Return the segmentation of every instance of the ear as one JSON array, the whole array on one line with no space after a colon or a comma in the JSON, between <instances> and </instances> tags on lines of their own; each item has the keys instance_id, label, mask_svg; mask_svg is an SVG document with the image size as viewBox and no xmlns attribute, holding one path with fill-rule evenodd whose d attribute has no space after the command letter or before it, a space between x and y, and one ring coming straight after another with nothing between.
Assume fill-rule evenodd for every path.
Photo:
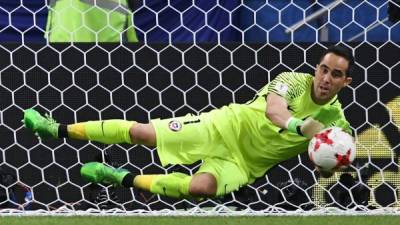
<instances>
[{"instance_id":1,"label":"ear","mask_svg":"<svg viewBox=\"0 0 400 225\"><path fill-rule=\"evenodd\" d=\"M349 85L352 81L352 77L347 77L345 78L344 87L345 87Z\"/></svg>"}]
</instances>

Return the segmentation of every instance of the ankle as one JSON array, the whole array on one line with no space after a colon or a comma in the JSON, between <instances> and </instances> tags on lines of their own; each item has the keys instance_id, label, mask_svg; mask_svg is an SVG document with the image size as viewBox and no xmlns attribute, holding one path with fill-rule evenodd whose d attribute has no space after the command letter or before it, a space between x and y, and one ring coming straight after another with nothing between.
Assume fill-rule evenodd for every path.
<instances>
[{"instance_id":1,"label":"ankle","mask_svg":"<svg viewBox=\"0 0 400 225\"><path fill-rule=\"evenodd\" d=\"M133 187L134 175L131 173L127 173L129 174L126 174L122 180L121 185L128 188Z\"/></svg>"},{"instance_id":2,"label":"ankle","mask_svg":"<svg viewBox=\"0 0 400 225\"><path fill-rule=\"evenodd\" d=\"M58 138L68 138L68 132L67 125L61 124L58 127Z\"/></svg>"}]
</instances>

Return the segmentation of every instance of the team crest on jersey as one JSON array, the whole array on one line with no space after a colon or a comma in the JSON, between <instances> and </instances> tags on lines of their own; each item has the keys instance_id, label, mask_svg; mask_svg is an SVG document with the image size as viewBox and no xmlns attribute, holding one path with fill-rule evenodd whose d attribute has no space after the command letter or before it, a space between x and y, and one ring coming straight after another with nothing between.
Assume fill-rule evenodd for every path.
<instances>
[{"instance_id":1,"label":"team crest on jersey","mask_svg":"<svg viewBox=\"0 0 400 225\"><path fill-rule=\"evenodd\" d=\"M276 86L275 84L275 89L279 94L283 96L287 94L288 89L288 85L284 83L280 82L277 82Z\"/></svg>"},{"instance_id":2,"label":"team crest on jersey","mask_svg":"<svg viewBox=\"0 0 400 225\"><path fill-rule=\"evenodd\" d=\"M170 130L174 131L175 132L179 131L180 129L181 131L182 125L179 121L173 120L169 122L169 126Z\"/></svg>"}]
</instances>

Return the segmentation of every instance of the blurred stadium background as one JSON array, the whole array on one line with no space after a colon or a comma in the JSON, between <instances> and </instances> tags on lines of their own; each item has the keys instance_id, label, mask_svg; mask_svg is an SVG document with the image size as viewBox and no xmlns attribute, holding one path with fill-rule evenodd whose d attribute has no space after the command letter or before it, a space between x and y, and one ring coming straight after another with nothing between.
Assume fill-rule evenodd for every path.
<instances>
[{"instance_id":1,"label":"blurred stadium background","mask_svg":"<svg viewBox=\"0 0 400 225\"><path fill-rule=\"evenodd\" d=\"M135 1L133 5L134 26L139 38L139 43L49 43L45 38L45 28L49 4L44 0L24 0L18 1L0 0L0 151L0 212L7 214L20 210L24 213L50 214L54 212L104 212L134 214L140 213L169 214L213 214L242 213L246 215L297 214L301 212L334 212L363 213L374 212L396 215L399 205L400 95L400 3L396 1L370 0L324 1L302 0L285 1L275 0L193 0L171 0ZM94 119L122 118L140 121L202 112L233 102L243 103L251 99L258 90L282 71L302 71L312 73L324 47L341 42L351 48L357 60L352 86L341 93L340 97L357 139L357 159L351 167L329 179L319 178L305 154L274 168L264 177L232 194L219 199L210 199L200 202L172 199L138 191L88 184L79 178L79 169L82 163L95 160L104 161L112 165L146 173L180 171L193 174L200 165L161 167L154 150L138 146L116 145L109 146L70 140L39 141L21 125L22 111L31 107L50 114L61 123L70 123Z\"/></svg>"}]
</instances>

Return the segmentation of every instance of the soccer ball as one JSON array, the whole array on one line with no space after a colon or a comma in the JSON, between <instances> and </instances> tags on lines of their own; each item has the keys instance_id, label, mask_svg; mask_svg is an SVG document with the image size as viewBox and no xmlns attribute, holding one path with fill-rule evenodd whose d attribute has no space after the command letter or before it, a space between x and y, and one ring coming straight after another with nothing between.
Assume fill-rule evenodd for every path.
<instances>
[{"instance_id":1,"label":"soccer ball","mask_svg":"<svg viewBox=\"0 0 400 225\"><path fill-rule=\"evenodd\" d=\"M352 136L341 129L343 128L335 127L329 127L317 134L310 140L308 148L308 152L310 160L322 171L331 171L335 169L341 169L345 168L351 164L355 157L356 153L356 149L354 141Z\"/></svg>"}]
</instances>

